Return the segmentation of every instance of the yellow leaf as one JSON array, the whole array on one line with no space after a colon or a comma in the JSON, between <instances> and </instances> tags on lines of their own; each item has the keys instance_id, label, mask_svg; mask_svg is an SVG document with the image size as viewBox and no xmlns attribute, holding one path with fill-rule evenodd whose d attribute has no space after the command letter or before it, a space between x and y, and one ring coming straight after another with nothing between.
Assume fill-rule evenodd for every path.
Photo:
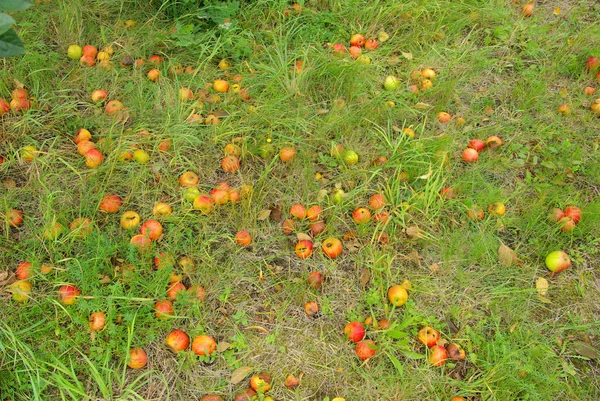
<instances>
[{"instance_id":1,"label":"yellow leaf","mask_svg":"<svg viewBox=\"0 0 600 401\"><path fill-rule=\"evenodd\" d=\"M422 110L426 110L432 107L434 107L430 104L422 102L418 102L415 106L415 109Z\"/></svg>"},{"instance_id":2,"label":"yellow leaf","mask_svg":"<svg viewBox=\"0 0 600 401\"><path fill-rule=\"evenodd\" d=\"M253 372L254 368L252 367L247 366L243 366L236 369L232 372L231 378L230 380L231 384L237 384L244 380L246 376L252 372Z\"/></svg>"},{"instance_id":3,"label":"yellow leaf","mask_svg":"<svg viewBox=\"0 0 600 401\"><path fill-rule=\"evenodd\" d=\"M561 9L559 7L555 7L553 13L556 17L557 16L561 14Z\"/></svg>"},{"instance_id":4,"label":"yellow leaf","mask_svg":"<svg viewBox=\"0 0 600 401\"><path fill-rule=\"evenodd\" d=\"M518 260L516 253L510 248L507 246L503 244L501 244L498 250L499 262L502 266L509 267Z\"/></svg>"},{"instance_id":5,"label":"yellow leaf","mask_svg":"<svg viewBox=\"0 0 600 401\"><path fill-rule=\"evenodd\" d=\"M519 324L518 320L517 322L512 325L509 329L510 332L512 333L516 328Z\"/></svg>"},{"instance_id":6,"label":"yellow leaf","mask_svg":"<svg viewBox=\"0 0 600 401\"><path fill-rule=\"evenodd\" d=\"M270 209L263 209L258 215L257 220L260 221L266 220L270 216L271 212L271 210Z\"/></svg>"},{"instance_id":7,"label":"yellow leaf","mask_svg":"<svg viewBox=\"0 0 600 401\"><path fill-rule=\"evenodd\" d=\"M308 235L303 233L297 233L297 237L299 241L306 240L311 241L312 243L312 238Z\"/></svg>"},{"instance_id":8,"label":"yellow leaf","mask_svg":"<svg viewBox=\"0 0 600 401\"><path fill-rule=\"evenodd\" d=\"M535 286L538 291L538 295L541 297L546 296L548 293L549 284L547 280L541 277L536 280L535 285Z\"/></svg>"},{"instance_id":9,"label":"yellow leaf","mask_svg":"<svg viewBox=\"0 0 600 401\"><path fill-rule=\"evenodd\" d=\"M227 342L223 341L222 341L217 344L216 352L221 353L225 351L230 348L231 344Z\"/></svg>"},{"instance_id":10,"label":"yellow leaf","mask_svg":"<svg viewBox=\"0 0 600 401\"><path fill-rule=\"evenodd\" d=\"M412 53L408 52L401 52L402 56L408 60L412 60L413 58L413 57Z\"/></svg>"}]
</instances>

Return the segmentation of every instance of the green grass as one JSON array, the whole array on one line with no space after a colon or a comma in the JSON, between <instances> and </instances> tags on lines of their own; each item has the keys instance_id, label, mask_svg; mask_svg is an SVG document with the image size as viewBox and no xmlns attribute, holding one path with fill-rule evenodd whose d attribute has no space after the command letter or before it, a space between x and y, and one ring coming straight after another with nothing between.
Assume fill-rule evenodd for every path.
<instances>
[{"instance_id":1,"label":"green grass","mask_svg":"<svg viewBox=\"0 0 600 401\"><path fill-rule=\"evenodd\" d=\"M273 375L273 399L322 401L325 397L353 400L448 400L455 394L473 400L594 400L600 397L600 368L590 349L599 348L600 166L598 159L598 118L588 109L594 98L583 94L584 86L599 86L584 70L587 57L600 55L599 5L594 1L537 2L533 18L522 18L519 6L500 0L305 1L301 13L287 13L287 2L262 0L243 4L231 19L231 29L199 24L192 5L159 10L158 2L53 0L14 15L28 51L24 56L0 61L0 97L9 98L18 80L34 97L33 108L24 114L8 114L0 118L0 179L0 216L15 208L26 214L21 228L0 225L0 400L195 400L212 391L229 400L248 383L230 383L232 370L245 365ZM161 219L165 234L142 256L128 245L132 234L119 227L119 217L98 212L99 199L112 192L124 199L121 211L134 210L146 221L157 201L170 203L175 213ZM277 221L257 218L262 211L279 205L284 219L292 203L321 204L328 228L315 238L315 253L304 261L294 255L295 236L284 236ZM183 199L178 177L188 169L200 175L199 189L206 194L222 180L237 188L252 184L253 194L234 205L219 206L204 217ZM235 93L221 94L221 102L199 109L178 100L179 87L187 86L196 92L225 74L216 66L223 57L231 61L230 75L241 74L253 100L243 103ZM429 324L466 349L467 361L432 368L415 334ZM388 318L391 330L368 329L367 336L378 344L377 356L362 364L342 334L347 321ZM153 302L163 298L172 272L182 273L185 286L203 285L208 296L202 304L180 295L172 320L157 320ZM190 350L174 356L162 345L166 334L177 327L191 335L210 334L226 349L201 359ZM391 38L369 54L371 65L332 55L324 43L344 43L357 31L375 38L384 29ZM83 68L65 55L72 43L114 47L114 69ZM355 226L350 214L378 191L387 197L388 223ZM106 158L98 169L88 169L71 139L80 126L89 129ZM15 303L7 290L21 261L34 262L33 293L28 303ZM563 233L546 218L550 207L581 206L584 216L572 233ZM56 240L44 239L43 230L56 221L67 227L78 216L92 219L93 231L84 239L67 231ZM91 91L102 88L126 105L129 119L119 122L90 101ZM482 152L477 164L463 164L459 157L470 138L502 137L502 147ZM146 58L162 54L161 77L156 84L147 79L148 64L139 70L119 67L121 57ZM557 248L569 252L574 266L553 279L548 277L543 258ZM437 70L433 88L415 96L408 91L410 71L427 67ZM346 242L343 256L333 261L322 256L319 245L328 236L340 237L353 230L359 238ZM240 171L228 175L219 167L225 145L236 139L244 151ZM177 266L155 271L151 259L161 251L193 259L197 268L183 272ZM506 204L507 214L474 222L465 217L467 209L475 203L485 208L497 200ZM407 305L393 309L386 299L387 288L408 279L413 285ZM61 306L55 293L64 282L78 285L84 296L73 306ZM350 167L328 154L334 142L359 152L359 163ZM216 126L192 125L185 120L194 111L205 116L221 109L229 114ZM127 368L127 354L133 345L146 349L149 365L139 372ZM502 267L497 257L501 242L515 250L524 266ZM148 164L119 161L119 155L139 146L152 156ZM104 310L108 324L92 337L87 316ZM314 270L328 277L321 291L308 288L305 278ZM283 146L295 146L299 153L291 163L283 164L276 155ZM232 240L238 230L249 230L253 245L243 250ZM23 163L19 150L32 144L41 152L33 163ZM534 282L542 276L549 280L548 302L538 297ZM382 82L390 74L402 80L399 90L384 92ZM292 392L283 386L286 376L303 374L301 385ZM306 317L303 306L315 300L322 309L317 319ZM459 197L444 201L438 192L445 186L455 187ZM194 74L171 75L170 67L193 66ZM448 111L454 120L446 125L436 122L437 112ZM261 159L259 149L270 142L276 153ZM338 187L348 195L335 205L330 195ZM416 139L406 139L397 130L413 126ZM423 238L409 238L406 230L417 225ZM572 107L569 117L556 113L562 102ZM157 150L162 139L173 141L169 152ZM127 263L134 267L125 279L117 272ZM57 267L49 274L39 273L42 263ZM371 161L384 154L387 164L375 167ZM382 230L391 238L387 245L377 241ZM129 18L138 22L133 30L121 26ZM453 124L459 115L467 120L463 128ZM308 223L299 222L298 232L308 233ZM293 70L297 60L303 60L303 72Z\"/></svg>"}]
</instances>

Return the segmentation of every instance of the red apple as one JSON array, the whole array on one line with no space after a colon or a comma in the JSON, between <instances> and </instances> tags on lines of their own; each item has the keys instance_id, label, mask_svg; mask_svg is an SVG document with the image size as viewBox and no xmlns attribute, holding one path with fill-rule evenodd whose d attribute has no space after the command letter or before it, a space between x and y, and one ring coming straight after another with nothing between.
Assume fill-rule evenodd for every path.
<instances>
[{"instance_id":1,"label":"red apple","mask_svg":"<svg viewBox=\"0 0 600 401\"><path fill-rule=\"evenodd\" d=\"M192 351L196 354L200 356L206 356L212 354L216 349L217 345L215 341L211 336L203 335L198 335L193 340L192 347Z\"/></svg>"},{"instance_id":2,"label":"red apple","mask_svg":"<svg viewBox=\"0 0 600 401\"><path fill-rule=\"evenodd\" d=\"M567 269L571 266L571 261L569 256L565 252L561 251L554 251L546 256L545 263L547 267L552 273L553 276Z\"/></svg>"},{"instance_id":3,"label":"red apple","mask_svg":"<svg viewBox=\"0 0 600 401\"><path fill-rule=\"evenodd\" d=\"M375 50L378 48L379 44L377 40L375 39L367 39L364 46L366 50Z\"/></svg>"},{"instance_id":4,"label":"red apple","mask_svg":"<svg viewBox=\"0 0 600 401\"><path fill-rule=\"evenodd\" d=\"M196 300L202 302L206 299L206 292L204 288L200 286L196 285L193 285L195 286L191 286L188 290L188 293Z\"/></svg>"},{"instance_id":5,"label":"red apple","mask_svg":"<svg viewBox=\"0 0 600 401\"><path fill-rule=\"evenodd\" d=\"M365 39L363 35L361 34L356 34L351 37L350 42L351 46L363 47L365 44Z\"/></svg>"},{"instance_id":6,"label":"red apple","mask_svg":"<svg viewBox=\"0 0 600 401\"><path fill-rule=\"evenodd\" d=\"M357 343L363 339L365 335L365 329L362 323L354 321L347 324L344 329L344 333L347 339L350 341Z\"/></svg>"},{"instance_id":7,"label":"red apple","mask_svg":"<svg viewBox=\"0 0 600 401\"><path fill-rule=\"evenodd\" d=\"M112 115L122 110L123 108L123 103L118 100L110 100L106 105L105 110L106 114Z\"/></svg>"},{"instance_id":8,"label":"red apple","mask_svg":"<svg viewBox=\"0 0 600 401\"><path fill-rule=\"evenodd\" d=\"M308 277L307 281L309 286L315 289L320 289L324 280L324 275L319 272L311 272Z\"/></svg>"},{"instance_id":9,"label":"red apple","mask_svg":"<svg viewBox=\"0 0 600 401\"><path fill-rule=\"evenodd\" d=\"M151 247L152 241L145 235L140 234L133 236L130 240L130 245L131 245L139 251L137 252L143 253L147 252Z\"/></svg>"},{"instance_id":10,"label":"red apple","mask_svg":"<svg viewBox=\"0 0 600 401\"><path fill-rule=\"evenodd\" d=\"M0 117L10 111L10 105L5 99L1 98L0 99Z\"/></svg>"},{"instance_id":11,"label":"red apple","mask_svg":"<svg viewBox=\"0 0 600 401\"><path fill-rule=\"evenodd\" d=\"M313 248L313 244L311 241L307 240L301 240L296 244L295 248L295 252L298 257L302 259L306 259L306 258L310 257Z\"/></svg>"},{"instance_id":12,"label":"red apple","mask_svg":"<svg viewBox=\"0 0 600 401\"><path fill-rule=\"evenodd\" d=\"M235 238L235 242L239 245L243 247L246 247L250 245L252 241L252 237L248 231L240 231L236 234Z\"/></svg>"},{"instance_id":13,"label":"red apple","mask_svg":"<svg viewBox=\"0 0 600 401\"><path fill-rule=\"evenodd\" d=\"M575 206L568 206L564 211L565 216L570 218L572 219L574 223L579 223L580 219L581 219L582 211L581 209Z\"/></svg>"},{"instance_id":14,"label":"red apple","mask_svg":"<svg viewBox=\"0 0 600 401\"><path fill-rule=\"evenodd\" d=\"M193 204L193 208L196 210L200 210L201 213L205 215L209 213L212 210L213 206L213 199L209 196L204 195L200 195L195 198L194 199Z\"/></svg>"},{"instance_id":15,"label":"red apple","mask_svg":"<svg viewBox=\"0 0 600 401\"><path fill-rule=\"evenodd\" d=\"M401 285L394 285L388 289L387 297L390 303L395 306L399 307L403 305L407 302L408 298L408 293L405 287Z\"/></svg>"},{"instance_id":16,"label":"red apple","mask_svg":"<svg viewBox=\"0 0 600 401\"><path fill-rule=\"evenodd\" d=\"M19 210L15 209L11 209L7 214L6 216L6 220L10 227L18 227L22 225L23 223L23 212Z\"/></svg>"},{"instance_id":17,"label":"red apple","mask_svg":"<svg viewBox=\"0 0 600 401\"><path fill-rule=\"evenodd\" d=\"M155 309L155 316L159 319L163 319L163 320L167 319L173 315L174 315L173 303L169 300L168 299L164 300L158 300L155 304L154 311Z\"/></svg>"},{"instance_id":18,"label":"red apple","mask_svg":"<svg viewBox=\"0 0 600 401\"><path fill-rule=\"evenodd\" d=\"M383 195L378 193L371 196L369 200L369 204L372 209L377 211L378 210L386 206L386 202L384 197Z\"/></svg>"},{"instance_id":19,"label":"red apple","mask_svg":"<svg viewBox=\"0 0 600 401\"><path fill-rule=\"evenodd\" d=\"M297 225L295 221L290 219L287 219L282 222L282 230L284 234L288 235L293 233Z\"/></svg>"},{"instance_id":20,"label":"red apple","mask_svg":"<svg viewBox=\"0 0 600 401\"><path fill-rule=\"evenodd\" d=\"M470 141L468 145L468 148L474 149L478 152L482 151L485 148L485 144L483 140L478 139L474 139Z\"/></svg>"},{"instance_id":21,"label":"red apple","mask_svg":"<svg viewBox=\"0 0 600 401\"><path fill-rule=\"evenodd\" d=\"M559 220L560 230L562 232L572 232L575 228L576 224L571 218L567 217L564 217Z\"/></svg>"},{"instance_id":22,"label":"red apple","mask_svg":"<svg viewBox=\"0 0 600 401\"><path fill-rule=\"evenodd\" d=\"M188 335L182 330L177 329L172 331L166 336L165 341L165 345L174 353L178 353L187 349L190 344L190 340Z\"/></svg>"},{"instance_id":23,"label":"red apple","mask_svg":"<svg viewBox=\"0 0 600 401\"><path fill-rule=\"evenodd\" d=\"M560 221L561 219L565 217L565 215L564 211L558 208L553 208L549 213L548 217L551 221L556 222Z\"/></svg>"},{"instance_id":24,"label":"red apple","mask_svg":"<svg viewBox=\"0 0 600 401\"><path fill-rule=\"evenodd\" d=\"M299 204L294 204L290 209L290 214L294 217L300 220L302 220L306 217L307 213L305 208L303 205Z\"/></svg>"},{"instance_id":25,"label":"red apple","mask_svg":"<svg viewBox=\"0 0 600 401\"><path fill-rule=\"evenodd\" d=\"M230 173L232 173L236 171L240 168L240 162L238 157L233 155L226 155L222 160L221 166L224 171Z\"/></svg>"},{"instance_id":26,"label":"red apple","mask_svg":"<svg viewBox=\"0 0 600 401\"><path fill-rule=\"evenodd\" d=\"M445 112L440 112L439 114L438 112L437 118L440 123L447 123L451 120L451 116L449 113Z\"/></svg>"},{"instance_id":27,"label":"red apple","mask_svg":"<svg viewBox=\"0 0 600 401\"><path fill-rule=\"evenodd\" d=\"M355 348L355 352L359 359L364 361L372 357L376 354L376 347L375 343L371 340L364 340L357 343Z\"/></svg>"},{"instance_id":28,"label":"red apple","mask_svg":"<svg viewBox=\"0 0 600 401\"><path fill-rule=\"evenodd\" d=\"M439 367L443 366L446 362L448 358L448 354L446 348L440 345L433 345L429 350L429 354L428 359L430 363L434 366Z\"/></svg>"},{"instance_id":29,"label":"red apple","mask_svg":"<svg viewBox=\"0 0 600 401\"><path fill-rule=\"evenodd\" d=\"M318 220L320 219L322 211L321 207L317 205L313 205L306 210L306 218L311 221Z\"/></svg>"},{"instance_id":30,"label":"red apple","mask_svg":"<svg viewBox=\"0 0 600 401\"><path fill-rule=\"evenodd\" d=\"M420 343L428 347L435 345L440 338L440 333L436 330L428 326L421 329L418 333L417 338Z\"/></svg>"},{"instance_id":31,"label":"red apple","mask_svg":"<svg viewBox=\"0 0 600 401\"><path fill-rule=\"evenodd\" d=\"M322 250L325 255L332 259L337 258L342 252L343 248L342 243L339 239L335 238L329 238L322 242Z\"/></svg>"},{"instance_id":32,"label":"red apple","mask_svg":"<svg viewBox=\"0 0 600 401\"><path fill-rule=\"evenodd\" d=\"M288 375L285 381L285 387L291 390L292 390L299 386L300 384L300 379L292 375Z\"/></svg>"},{"instance_id":33,"label":"red apple","mask_svg":"<svg viewBox=\"0 0 600 401\"><path fill-rule=\"evenodd\" d=\"M503 142L502 141L498 136L490 136L486 139L485 143L488 148L492 150L497 148L502 145Z\"/></svg>"},{"instance_id":34,"label":"red apple","mask_svg":"<svg viewBox=\"0 0 600 401\"><path fill-rule=\"evenodd\" d=\"M586 71L595 73L600 67L600 58L596 57L590 57L586 62Z\"/></svg>"},{"instance_id":35,"label":"red apple","mask_svg":"<svg viewBox=\"0 0 600 401\"><path fill-rule=\"evenodd\" d=\"M356 46L351 46L349 50L349 52L351 56L353 59L357 59L361 54L361 48Z\"/></svg>"},{"instance_id":36,"label":"red apple","mask_svg":"<svg viewBox=\"0 0 600 401\"><path fill-rule=\"evenodd\" d=\"M178 293L187 290L184 284L180 281L176 281L171 283L170 283L168 287L167 288L167 297L172 300L176 299Z\"/></svg>"},{"instance_id":37,"label":"red apple","mask_svg":"<svg viewBox=\"0 0 600 401\"><path fill-rule=\"evenodd\" d=\"M159 70L157 69L152 69L148 71L147 76L148 79L153 82L156 82L159 78L161 74Z\"/></svg>"},{"instance_id":38,"label":"red apple","mask_svg":"<svg viewBox=\"0 0 600 401\"><path fill-rule=\"evenodd\" d=\"M25 280L31 277L31 272L33 264L30 262L26 261L21 263L17 266L15 274L18 279L21 280Z\"/></svg>"},{"instance_id":39,"label":"red apple","mask_svg":"<svg viewBox=\"0 0 600 401\"><path fill-rule=\"evenodd\" d=\"M312 301L307 303L306 303L304 307L304 310L307 315L307 316L315 318L318 314L320 309L317 303Z\"/></svg>"},{"instance_id":40,"label":"red apple","mask_svg":"<svg viewBox=\"0 0 600 401\"><path fill-rule=\"evenodd\" d=\"M127 364L130 368L135 369L140 369L146 366L148 359L146 352L142 348L138 347L135 347L130 349L129 356L129 360Z\"/></svg>"},{"instance_id":41,"label":"red apple","mask_svg":"<svg viewBox=\"0 0 600 401\"><path fill-rule=\"evenodd\" d=\"M354 210L352 214L352 218L356 224L364 224L370 221L371 217L371 215L368 209L364 208L358 208Z\"/></svg>"},{"instance_id":42,"label":"red apple","mask_svg":"<svg viewBox=\"0 0 600 401\"><path fill-rule=\"evenodd\" d=\"M64 305L72 305L76 303L80 296L81 292L76 286L70 285L64 285L59 288L58 293L58 298L60 302Z\"/></svg>"},{"instance_id":43,"label":"red apple","mask_svg":"<svg viewBox=\"0 0 600 401\"><path fill-rule=\"evenodd\" d=\"M121 200L119 196L114 194L110 194L104 196L100 202L99 207L99 211L106 213L117 213L121 205Z\"/></svg>"},{"instance_id":44,"label":"red apple","mask_svg":"<svg viewBox=\"0 0 600 401\"><path fill-rule=\"evenodd\" d=\"M156 220L151 219L143 223L140 228L140 234L147 236L151 241L154 241L161 237L163 230L161 223Z\"/></svg>"},{"instance_id":45,"label":"red apple","mask_svg":"<svg viewBox=\"0 0 600 401\"><path fill-rule=\"evenodd\" d=\"M188 187L192 187L198 184L199 182L199 178L197 174L191 171L188 171L184 173L179 177L179 182L181 186L186 188Z\"/></svg>"},{"instance_id":46,"label":"red apple","mask_svg":"<svg viewBox=\"0 0 600 401\"><path fill-rule=\"evenodd\" d=\"M308 227L309 227L310 233L314 236L315 236L324 231L326 227L324 222L322 221L314 221L316 222L311 222Z\"/></svg>"},{"instance_id":47,"label":"red apple","mask_svg":"<svg viewBox=\"0 0 600 401\"><path fill-rule=\"evenodd\" d=\"M468 163L473 163L478 161L479 155L477 150L470 148L466 148L463 152L461 158L462 156L462 160Z\"/></svg>"},{"instance_id":48,"label":"red apple","mask_svg":"<svg viewBox=\"0 0 600 401\"><path fill-rule=\"evenodd\" d=\"M441 190L440 191L440 195L443 199L448 200L456 198L457 194L455 190L451 187L446 187Z\"/></svg>"},{"instance_id":49,"label":"red apple","mask_svg":"<svg viewBox=\"0 0 600 401\"><path fill-rule=\"evenodd\" d=\"M467 211L467 217L473 220L478 221L482 220L485 216L484 210L480 207L476 205L471 206Z\"/></svg>"},{"instance_id":50,"label":"red apple","mask_svg":"<svg viewBox=\"0 0 600 401\"><path fill-rule=\"evenodd\" d=\"M91 100L96 103L99 102L100 102L106 99L108 95L106 91L104 90L95 90L91 95Z\"/></svg>"},{"instance_id":51,"label":"red apple","mask_svg":"<svg viewBox=\"0 0 600 401\"><path fill-rule=\"evenodd\" d=\"M222 205L228 203L230 199L230 195L229 190L221 189L216 188L211 191L210 194L213 200L216 205Z\"/></svg>"}]
</instances>

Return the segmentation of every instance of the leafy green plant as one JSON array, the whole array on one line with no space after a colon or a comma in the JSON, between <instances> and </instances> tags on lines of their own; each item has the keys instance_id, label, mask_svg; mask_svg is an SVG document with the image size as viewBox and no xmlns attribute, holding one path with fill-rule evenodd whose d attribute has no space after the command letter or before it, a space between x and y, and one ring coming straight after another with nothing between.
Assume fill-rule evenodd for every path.
<instances>
[{"instance_id":1,"label":"leafy green plant","mask_svg":"<svg viewBox=\"0 0 600 401\"><path fill-rule=\"evenodd\" d=\"M0 57L6 57L19 55L24 53L25 51L24 45L12 27L15 21L12 17L7 14L0 12ZM0 11L10 12L23 10L31 6L32 4L25 0L0 0Z\"/></svg>"}]
</instances>

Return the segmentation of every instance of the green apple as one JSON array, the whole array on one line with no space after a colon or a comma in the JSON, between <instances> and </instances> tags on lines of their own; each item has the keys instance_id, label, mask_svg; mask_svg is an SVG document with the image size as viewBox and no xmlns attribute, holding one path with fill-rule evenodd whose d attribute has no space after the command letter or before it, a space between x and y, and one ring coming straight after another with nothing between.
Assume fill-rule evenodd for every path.
<instances>
[{"instance_id":1,"label":"green apple","mask_svg":"<svg viewBox=\"0 0 600 401\"><path fill-rule=\"evenodd\" d=\"M68 47L67 55L68 54L69 59L79 60L82 56L82 49L80 46L76 45L72 45Z\"/></svg>"},{"instance_id":2,"label":"green apple","mask_svg":"<svg viewBox=\"0 0 600 401\"><path fill-rule=\"evenodd\" d=\"M358 155L355 151L351 150L344 150L342 154L342 158L344 162L348 165L353 165L357 163L359 159Z\"/></svg>"},{"instance_id":3,"label":"green apple","mask_svg":"<svg viewBox=\"0 0 600 401\"><path fill-rule=\"evenodd\" d=\"M332 195L332 202L335 204L339 204L343 202L345 196L345 192L343 190L339 189L338 189L334 191Z\"/></svg>"},{"instance_id":4,"label":"green apple","mask_svg":"<svg viewBox=\"0 0 600 401\"><path fill-rule=\"evenodd\" d=\"M201 195L201 192L195 187L189 187L184 190L183 195L184 199L189 202L193 202L196 197Z\"/></svg>"},{"instance_id":5,"label":"green apple","mask_svg":"<svg viewBox=\"0 0 600 401\"><path fill-rule=\"evenodd\" d=\"M397 89L400 83L399 79L394 76L387 76L384 82L384 88L387 90L392 90Z\"/></svg>"},{"instance_id":6,"label":"green apple","mask_svg":"<svg viewBox=\"0 0 600 401\"><path fill-rule=\"evenodd\" d=\"M363 54L364 55L360 55L356 60L357 63L364 64L371 64L371 60L368 56Z\"/></svg>"},{"instance_id":7,"label":"green apple","mask_svg":"<svg viewBox=\"0 0 600 401\"><path fill-rule=\"evenodd\" d=\"M266 159L271 159L273 156L275 152L274 146L270 143L266 143L261 146L258 150L258 154L261 158Z\"/></svg>"},{"instance_id":8,"label":"green apple","mask_svg":"<svg viewBox=\"0 0 600 401\"><path fill-rule=\"evenodd\" d=\"M545 263L547 267L553 274L557 274L567 269L571 266L571 261L569 256L565 252L561 251L554 251L547 255L546 260L545 258Z\"/></svg>"}]
</instances>

